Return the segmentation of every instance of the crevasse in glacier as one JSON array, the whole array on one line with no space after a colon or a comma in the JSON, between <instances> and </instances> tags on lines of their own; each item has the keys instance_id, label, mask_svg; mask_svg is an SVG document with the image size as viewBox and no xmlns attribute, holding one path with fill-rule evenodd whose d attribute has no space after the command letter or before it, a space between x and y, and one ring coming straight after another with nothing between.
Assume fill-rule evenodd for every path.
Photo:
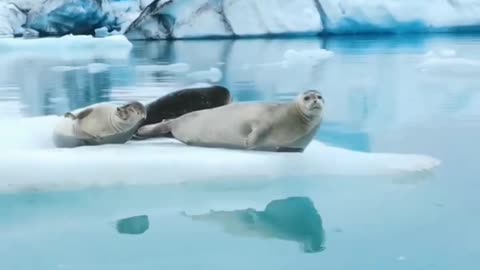
<instances>
[{"instance_id":1,"label":"crevasse in glacier","mask_svg":"<svg viewBox=\"0 0 480 270\"><path fill-rule=\"evenodd\" d=\"M96 28L105 27L111 31L116 30L120 30L120 26L111 6L110 0L49 0L43 1L21 0L0 0L0 25L4 25L9 24L11 29L0 26L0 35L22 35L25 29L33 29L42 36L60 36L68 34L93 34Z\"/></svg>"}]
</instances>

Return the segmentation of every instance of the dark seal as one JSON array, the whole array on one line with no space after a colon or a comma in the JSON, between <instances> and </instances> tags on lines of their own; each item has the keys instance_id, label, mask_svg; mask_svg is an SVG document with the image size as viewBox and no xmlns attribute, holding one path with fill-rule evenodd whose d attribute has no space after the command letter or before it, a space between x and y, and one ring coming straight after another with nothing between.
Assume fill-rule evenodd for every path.
<instances>
[{"instance_id":1,"label":"dark seal","mask_svg":"<svg viewBox=\"0 0 480 270\"><path fill-rule=\"evenodd\" d=\"M141 126L159 123L165 120L173 119L194 111L219 107L231 103L233 100L231 93L227 88L216 85L205 87L187 88L173 92L161 97L154 101L146 105L147 117ZM133 139L142 139L142 136L135 135ZM167 137L171 137L171 134L163 134Z\"/></svg>"}]
</instances>

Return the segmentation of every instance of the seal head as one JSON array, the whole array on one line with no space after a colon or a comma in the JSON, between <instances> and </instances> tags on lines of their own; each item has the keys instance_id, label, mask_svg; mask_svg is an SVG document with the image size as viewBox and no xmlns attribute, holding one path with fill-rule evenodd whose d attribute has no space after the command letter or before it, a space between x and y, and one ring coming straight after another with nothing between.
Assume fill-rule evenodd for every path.
<instances>
[{"instance_id":1,"label":"seal head","mask_svg":"<svg viewBox=\"0 0 480 270\"><path fill-rule=\"evenodd\" d=\"M321 118L323 113L323 109L325 104L324 100L320 92L316 90L307 90L297 96L296 105L297 109L306 120L316 120L316 118Z\"/></svg>"},{"instance_id":2,"label":"seal head","mask_svg":"<svg viewBox=\"0 0 480 270\"><path fill-rule=\"evenodd\" d=\"M113 113L111 118L113 127L115 128L117 132L121 132L130 129L145 120L147 116L147 111L144 105L137 101L128 101L125 105L117 107L115 112Z\"/></svg>"}]
</instances>

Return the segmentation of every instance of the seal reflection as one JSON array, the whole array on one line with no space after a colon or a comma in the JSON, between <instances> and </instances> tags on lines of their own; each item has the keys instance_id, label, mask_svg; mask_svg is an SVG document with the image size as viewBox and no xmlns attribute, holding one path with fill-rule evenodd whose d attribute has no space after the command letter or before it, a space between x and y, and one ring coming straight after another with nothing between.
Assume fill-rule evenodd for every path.
<instances>
[{"instance_id":1,"label":"seal reflection","mask_svg":"<svg viewBox=\"0 0 480 270\"><path fill-rule=\"evenodd\" d=\"M225 232L236 236L253 237L271 239L271 238L289 241L293 241L299 243L302 251L306 253L314 253L323 251L325 248L325 232L323 228L321 216L318 213L311 199L304 197L289 197L284 199L274 200L267 204L264 210L260 211L250 208L241 210L227 211L217 211L211 210L209 213L197 215L188 215L184 213L185 216L190 218L195 221L201 221L221 224Z\"/></svg>"},{"instance_id":2,"label":"seal reflection","mask_svg":"<svg viewBox=\"0 0 480 270\"><path fill-rule=\"evenodd\" d=\"M138 215L140 216L135 216L121 219L117 220L116 225L116 229L118 233L123 234L142 234L148 230L150 225L149 222L149 217L146 215Z\"/></svg>"}]
</instances>

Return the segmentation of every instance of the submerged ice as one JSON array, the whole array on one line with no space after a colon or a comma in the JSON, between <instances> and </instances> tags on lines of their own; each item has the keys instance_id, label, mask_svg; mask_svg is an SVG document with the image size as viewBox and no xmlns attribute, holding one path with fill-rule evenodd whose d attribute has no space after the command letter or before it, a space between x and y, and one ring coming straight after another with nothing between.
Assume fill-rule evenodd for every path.
<instances>
[{"instance_id":1,"label":"submerged ice","mask_svg":"<svg viewBox=\"0 0 480 270\"><path fill-rule=\"evenodd\" d=\"M49 0L43 1L21 0L0 0L0 36L9 36L22 35L27 30L32 29L42 35L50 36L70 34L106 34L113 31L124 33L131 39L169 39L203 37L233 37L256 36L285 34L290 35L301 35L327 33L343 33L388 32L393 33L471 30L480 30L480 2L475 0L435 0L427 1L369 0L298 0L294 1L272 0L193 0L189 1L171 0Z\"/></svg>"}]
</instances>

